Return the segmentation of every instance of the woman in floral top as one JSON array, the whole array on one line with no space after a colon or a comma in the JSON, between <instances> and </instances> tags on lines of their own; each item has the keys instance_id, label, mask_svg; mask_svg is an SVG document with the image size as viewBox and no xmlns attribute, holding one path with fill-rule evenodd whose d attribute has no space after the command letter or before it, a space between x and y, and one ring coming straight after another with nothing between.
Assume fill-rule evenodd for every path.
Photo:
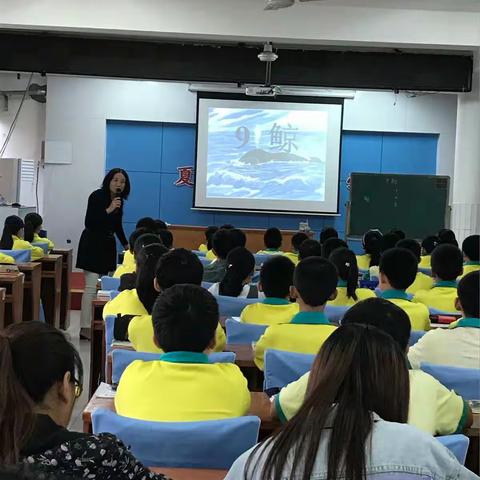
<instances>
[{"instance_id":1,"label":"woman in floral top","mask_svg":"<svg viewBox=\"0 0 480 480\"><path fill-rule=\"evenodd\" d=\"M10 326L0 334L0 465L12 465L22 461L31 467L37 478L48 478L53 473L58 478L104 480L108 479L123 480L165 480L164 475L152 473L137 460L123 443L111 434L91 435L67 430L75 400L81 395L83 371L81 360L78 353L61 332L42 322L26 322Z\"/></svg>"}]
</instances>

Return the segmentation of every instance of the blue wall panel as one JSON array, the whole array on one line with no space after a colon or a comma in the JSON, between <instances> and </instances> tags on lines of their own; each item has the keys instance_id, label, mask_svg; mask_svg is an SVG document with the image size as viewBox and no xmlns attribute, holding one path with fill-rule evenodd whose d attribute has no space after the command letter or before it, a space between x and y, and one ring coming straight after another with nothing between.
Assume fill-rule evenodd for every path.
<instances>
[{"instance_id":1,"label":"blue wall panel","mask_svg":"<svg viewBox=\"0 0 480 480\"><path fill-rule=\"evenodd\" d=\"M310 226L317 234L324 226L334 226L344 236L346 205L350 197L346 182L351 172L435 174L438 136L412 133L399 134L376 132L343 131L342 143L341 175L339 208L340 216L306 216L197 211L191 209L193 197L193 187L175 187L174 182L178 179L177 166L193 166L195 162L195 125L121 121L107 121L106 169L120 166L129 173L132 183L132 194L125 208L125 228L128 233L133 230L135 222L142 216L161 218L168 223L190 225L205 225L230 223L243 228L267 228L271 226L295 230L301 222L308 220ZM361 242L351 242L356 252L361 250Z\"/></svg>"}]
</instances>

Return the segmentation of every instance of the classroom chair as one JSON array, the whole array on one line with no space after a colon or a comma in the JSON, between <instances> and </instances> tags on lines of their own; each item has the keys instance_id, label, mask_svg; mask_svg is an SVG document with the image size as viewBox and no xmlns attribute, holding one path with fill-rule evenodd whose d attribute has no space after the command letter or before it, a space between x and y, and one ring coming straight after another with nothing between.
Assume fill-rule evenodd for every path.
<instances>
[{"instance_id":1,"label":"classroom chair","mask_svg":"<svg viewBox=\"0 0 480 480\"><path fill-rule=\"evenodd\" d=\"M476 400L480 399L480 369L474 368L464 368L442 365L433 364L426 362L422 362L420 366L421 370L431 375L446 387L455 391L458 395L462 396L465 400Z\"/></svg>"},{"instance_id":2,"label":"classroom chair","mask_svg":"<svg viewBox=\"0 0 480 480\"><path fill-rule=\"evenodd\" d=\"M418 268L418 272L424 273L425 274L429 276L432 276L431 268Z\"/></svg>"},{"instance_id":3,"label":"classroom chair","mask_svg":"<svg viewBox=\"0 0 480 480\"><path fill-rule=\"evenodd\" d=\"M133 350L117 349L112 349L112 383L117 385L125 369L135 360L149 361L156 360L161 360L162 354L132 351ZM212 353L208 355L209 361L211 363L234 363L236 359L235 353L231 352L219 352L217 353Z\"/></svg>"},{"instance_id":4,"label":"classroom chair","mask_svg":"<svg viewBox=\"0 0 480 480\"><path fill-rule=\"evenodd\" d=\"M257 268L261 267L262 264L271 258L272 258L272 255L264 254L254 254L255 261L255 265Z\"/></svg>"},{"instance_id":5,"label":"classroom chair","mask_svg":"<svg viewBox=\"0 0 480 480\"><path fill-rule=\"evenodd\" d=\"M469 444L469 438L464 435L460 434L451 434L453 435L441 436L435 438L452 452L452 453L457 459L460 464L465 465L465 462L468 450Z\"/></svg>"},{"instance_id":6,"label":"classroom chair","mask_svg":"<svg viewBox=\"0 0 480 480\"><path fill-rule=\"evenodd\" d=\"M231 317L239 317L242 311L247 305L260 302L258 299L252 299L233 297L217 295L215 297L218 303L219 311L220 316Z\"/></svg>"},{"instance_id":7,"label":"classroom chair","mask_svg":"<svg viewBox=\"0 0 480 480\"><path fill-rule=\"evenodd\" d=\"M214 283L212 282L207 282L203 281L201 284L201 285L203 288L208 290Z\"/></svg>"},{"instance_id":8,"label":"classroom chair","mask_svg":"<svg viewBox=\"0 0 480 480\"><path fill-rule=\"evenodd\" d=\"M288 384L296 380L311 369L316 355L308 354L303 354L270 349L266 351L264 355L264 390L269 396L276 393L282 388Z\"/></svg>"},{"instance_id":9,"label":"classroom chair","mask_svg":"<svg viewBox=\"0 0 480 480\"><path fill-rule=\"evenodd\" d=\"M0 253L6 254L15 259L16 263L24 263L31 262L31 250L6 250L0 249Z\"/></svg>"},{"instance_id":10,"label":"classroom chair","mask_svg":"<svg viewBox=\"0 0 480 480\"><path fill-rule=\"evenodd\" d=\"M129 445L134 456L144 465L152 467L229 469L235 460L243 453L256 444L260 426L260 418L252 416L246 416L230 419L195 422L155 422L143 421L120 416L108 409L97 409L92 414L93 433L107 432L116 435L125 445Z\"/></svg>"},{"instance_id":11,"label":"classroom chair","mask_svg":"<svg viewBox=\"0 0 480 480\"><path fill-rule=\"evenodd\" d=\"M199 259L204 267L209 265L211 264L211 260L208 259L203 257L199 257Z\"/></svg>"},{"instance_id":12,"label":"classroom chair","mask_svg":"<svg viewBox=\"0 0 480 480\"><path fill-rule=\"evenodd\" d=\"M205 257L207 252L203 252L198 250L192 250L192 254L193 253L199 257Z\"/></svg>"},{"instance_id":13,"label":"classroom chair","mask_svg":"<svg viewBox=\"0 0 480 480\"><path fill-rule=\"evenodd\" d=\"M452 316L457 317L461 316L461 312L457 311L457 310L449 312L429 307L430 316L431 315L437 315Z\"/></svg>"},{"instance_id":14,"label":"classroom chair","mask_svg":"<svg viewBox=\"0 0 480 480\"><path fill-rule=\"evenodd\" d=\"M112 300L118 296L120 292L117 290L113 290L109 292L109 296L110 300Z\"/></svg>"},{"instance_id":15,"label":"classroom chair","mask_svg":"<svg viewBox=\"0 0 480 480\"><path fill-rule=\"evenodd\" d=\"M42 248L44 254L48 254L48 243L42 242L32 242L31 245L33 246Z\"/></svg>"},{"instance_id":16,"label":"classroom chair","mask_svg":"<svg viewBox=\"0 0 480 480\"><path fill-rule=\"evenodd\" d=\"M100 280L101 284L101 289L110 291L114 290L118 290L120 286L120 278L115 278L108 276L102 276Z\"/></svg>"},{"instance_id":17,"label":"classroom chair","mask_svg":"<svg viewBox=\"0 0 480 480\"><path fill-rule=\"evenodd\" d=\"M379 280L377 279L371 279L369 280L363 279L362 278L359 282L359 287L362 288L367 288L371 290L375 290L377 287L379 283Z\"/></svg>"},{"instance_id":18,"label":"classroom chair","mask_svg":"<svg viewBox=\"0 0 480 480\"><path fill-rule=\"evenodd\" d=\"M326 316L331 323L337 324L341 324L341 322L345 314L349 309L351 307L345 306L335 306L329 305L327 304L324 311L325 316Z\"/></svg>"},{"instance_id":19,"label":"classroom chair","mask_svg":"<svg viewBox=\"0 0 480 480\"><path fill-rule=\"evenodd\" d=\"M268 325L247 324L230 318L226 320L225 325L227 341L227 344L251 344L252 342L256 342L265 331Z\"/></svg>"},{"instance_id":20,"label":"classroom chair","mask_svg":"<svg viewBox=\"0 0 480 480\"><path fill-rule=\"evenodd\" d=\"M426 331L411 331L411 333L409 341L409 347L411 347L417 343L426 333Z\"/></svg>"}]
</instances>

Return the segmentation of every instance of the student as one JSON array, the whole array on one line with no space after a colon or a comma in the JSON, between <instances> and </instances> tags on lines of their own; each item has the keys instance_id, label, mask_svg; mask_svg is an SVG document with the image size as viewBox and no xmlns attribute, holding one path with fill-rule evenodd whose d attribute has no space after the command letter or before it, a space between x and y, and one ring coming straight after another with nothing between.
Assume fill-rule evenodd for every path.
<instances>
[{"instance_id":1,"label":"student","mask_svg":"<svg viewBox=\"0 0 480 480\"><path fill-rule=\"evenodd\" d=\"M338 238L338 233L335 228L331 227L324 227L320 233L320 243L323 245L328 239L333 238Z\"/></svg>"},{"instance_id":2,"label":"student","mask_svg":"<svg viewBox=\"0 0 480 480\"><path fill-rule=\"evenodd\" d=\"M35 478L49 478L50 472L61 478L92 478L100 480L114 478L120 480L165 479L164 475L152 473L138 462L125 445L113 435L106 433L94 435L67 430L75 402L82 392L83 370L79 354L62 333L46 323L38 322L25 322L8 326L0 335L0 427L2 434L0 445L0 465L11 465L22 461L31 466L39 467L43 475Z\"/></svg>"},{"instance_id":3,"label":"student","mask_svg":"<svg viewBox=\"0 0 480 480\"><path fill-rule=\"evenodd\" d=\"M461 279L458 285L458 297L456 301L456 309L462 311L462 318L450 325L448 329L439 328L430 331L421 338L409 351L408 358L413 368L420 368L420 364L423 362L460 367L478 369L480 365L480 311L479 302L480 280L480 270L468 274Z\"/></svg>"},{"instance_id":4,"label":"student","mask_svg":"<svg viewBox=\"0 0 480 480\"><path fill-rule=\"evenodd\" d=\"M295 268L292 262L283 256L274 256L266 261L261 267L258 288L265 296L264 301L246 306L241 313L240 318L242 322L254 324L266 325L270 325L289 322L292 318L299 310L298 303L290 303L290 287L293 283L293 276Z\"/></svg>"},{"instance_id":5,"label":"student","mask_svg":"<svg viewBox=\"0 0 480 480\"><path fill-rule=\"evenodd\" d=\"M364 234L362 241L362 245L365 253L357 256L357 265L360 270L368 270L370 267L379 265L380 258L381 252L381 243L382 235L379 230L370 230Z\"/></svg>"},{"instance_id":6,"label":"student","mask_svg":"<svg viewBox=\"0 0 480 480\"><path fill-rule=\"evenodd\" d=\"M54 249L54 243L46 237L41 237L40 233L43 228L43 219L39 214L31 212L26 215L24 219L25 226L24 233L24 239L31 243L47 243L49 252Z\"/></svg>"},{"instance_id":7,"label":"student","mask_svg":"<svg viewBox=\"0 0 480 480\"><path fill-rule=\"evenodd\" d=\"M347 243L343 240L338 238L328 238L322 245L322 256L326 259L328 259L333 251L339 248L348 248L348 247Z\"/></svg>"},{"instance_id":8,"label":"student","mask_svg":"<svg viewBox=\"0 0 480 480\"><path fill-rule=\"evenodd\" d=\"M105 304L103 311L103 318L112 315L146 315L150 314L155 300L158 293L154 288L154 281L157 263L161 256L168 252L168 249L158 243L154 243L144 246L137 254L137 270L135 288L123 290L114 298Z\"/></svg>"},{"instance_id":9,"label":"student","mask_svg":"<svg viewBox=\"0 0 480 480\"><path fill-rule=\"evenodd\" d=\"M404 231L399 229L393 229L389 232L395 234L399 239L400 240L406 239L406 235Z\"/></svg>"},{"instance_id":10,"label":"student","mask_svg":"<svg viewBox=\"0 0 480 480\"><path fill-rule=\"evenodd\" d=\"M429 310L426 306L419 303L412 302L406 290L415 280L418 266L417 259L410 251L403 248L393 248L383 253L380 261L379 272L379 287L381 291L381 297L387 299L401 308L408 314L411 324L413 330L430 330Z\"/></svg>"},{"instance_id":11,"label":"student","mask_svg":"<svg viewBox=\"0 0 480 480\"><path fill-rule=\"evenodd\" d=\"M154 232L158 233L161 231L166 231L168 230L168 226L166 222L160 219L156 219L154 220L155 228Z\"/></svg>"},{"instance_id":12,"label":"student","mask_svg":"<svg viewBox=\"0 0 480 480\"><path fill-rule=\"evenodd\" d=\"M250 395L246 380L239 368L234 363L210 363L205 352L212 350L215 345L215 332L219 325L219 314L217 302L211 293L199 286L186 284L172 286L161 293L155 303L152 314L155 344L166 353L159 360L146 362L138 360L128 366L120 379L115 399L115 406L118 414L132 418L151 421L200 421L238 417L246 414L250 406Z\"/></svg>"},{"instance_id":13,"label":"student","mask_svg":"<svg viewBox=\"0 0 480 480\"><path fill-rule=\"evenodd\" d=\"M206 258L210 260L212 260L216 259L216 257L212 250L212 245L213 235L217 232L219 228L216 226L208 226L204 233L206 242L198 247L199 252L205 252L206 254Z\"/></svg>"},{"instance_id":14,"label":"student","mask_svg":"<svg viewBox=\"0 0 480 480\"><path fill-rule=\"evenodd\" d=\"M480 270L480 235L472 235L464 239L462 245L462 249L464 260L463 276L471 272Z\"/></svg>"},{"instance_id":15,"label":"student","mask_svg":"<svg viewBox=\"0 0 480 480\"><path fill-rule=\"evenodd\" d=\"M382 253L390 249L395 247L396 245L401 239L396 233L390 232L382 236L380 243L380 247L381 253Z\"/></svg>"},{"instance_id":16,"label":"student","mask_svg":"<svg viewBox=\"0 0 480 480\"><path fill-rule=\"evenodd\" d=\"M297 299L300 311L287 323L272 325L268 327L255 345L255 364L260 370L264 370L264 354L266 350L272 349L300 353L317 353L324 341L336 328L325 316L324 311L327 301L335 299L338 278L335 266L326 259L319 257L312 257L301 261L295 269L291 296Z\"/></svg>"},{"instance_id":17,"label":"student","mask_svg":"<svg viewBox=\"0 0 480 480\"><path fill-rule=\"evenodd\" d=\"M5 254L0 252L0 264L14 264L16 263L14 258L9 255Z\"/></svg>"},{"instance_id":18,"label":"student","mask_svg":"<svg viewBox=\"0 0 480 480\"><path fill-rule=\"evenodd\" d=\"M130 234L129 239L129 249L124 252L124 256L122 264L118 265L113 275L113 278L120 278L123 274L130 273L134 273L136 269L136 264L134 252L134 246L136 241L140 236L152 232L142 227L135 230Z\"/></svg>"},{"instance_id":19,"label":"student","mask_svg":"<svg viewBox=\"0 0 480 480\"><path fill-rule=\"evenodd\" d=\"M167 252L161 256L157 264L154 282L154 287L158 293L177 284L191 284L200 286L202 281L203 271L203 267L201 262L196 255L185 249L179 248ZM128 337L132 344L135 350L144 352L161 353L161 351L153 340L154 337L152 319L150 314L144 315L134 317L128 325ZM226 334L219 324L216 333L216 340L214 351L223 351L226 341Z\"/></svg>"},{"instance_id":20,"label":"student","mask_svg":"<svg viewBox=\"0 0 480 480\"><path fill-rule=\"evenodd\" d=\"M419 268L431 269L431 254L436 246L438 245L439 240L437 236L428 236L422 241L421 248L422 246L421 253L421 261L419 264Z\"/></svg>"},{"instance_id":21,"label":"student","mask_svg":"<svg viewBox=\"0 0 480 480\"><path fill-rule=\"evenodd\" d=\"M336 267L338 275L337 291L337 295L335 299L328 302L329 305L338 306L351 306L358 302L367 298L371 298L376 296L372 290L364 288L358 288L358 268L355 253L347 248L337 248L329 255L329 260Z\"/></svg>"},{"instance_id":22,"label":"student","mask_svg":"<svg viewBox=\"0 0 480 480\"><path fill-rule=\"evenodd\" d=\"M390 336L378 329L361 325L341 326L327 339L314 362L305 401L294 417L271 437L243 454L234 462L225 480L304 479L365 479L380 476L403 478L410 477L413 472L432 478L445 479L472 480L478 477L461 465L449 451L430 435L406 424L409 406L408 389L409 378L404 354Z\"/></svg>"},{"instance_id":23,"label":"student","mask_svg":"<svg viewBox=\"0 0 480 480\"><path fill-rule=\"evenodd\" d=\"M143 217L138 220L136 224L135 229L144 228L153 233L156 229L156 224L154 219L150 217Z\"/></svg>"},{"instance_id":24,"label":"student","mask_svg":"<svg viewBox=\"0 0 480 480\"><path fill-rule=\"evenodd\" d=\"M242 298L258 298L258 288L250 284L255 267L255 258L251 252L245 248L241 247L236 247L227 255L227 265L226 274L221 282L213 284L208 290L214 295L218 295Z\"/></svg>"},{"instance_id":25,"label":"student","mask_svg":"<svg viewBox=\"0 0 480 480\"><path fill-rule=\"evenodd\" d=\"M173 248L173 233L166 229L157 229L157 233L161 240L164 246L169 250Z\"/></svg>"},{"instance_id":26,"label":"student","mask_svg":"<svg viewBox=\"0 0 480 480\"><path fill-rule=\"evenodd\" d=\"M458 247L458 242L456 238L455 234L452 230L448 229L441 229L438 233L439 244L449 244Z\"/></svg>"},{"instance_id":27,"label":"student","mask_svg":"<svg viewBox=\"0 0 480 480\"><path fill-rule=\"evenodd\" d=\"M214 235L212 241L213 252L217 259L204 268L204 276L203 280L206 282L220 282L223 278L226 272L226 265L227 267L226 259L229 253L234 247L234 240L229 230L225 229L219 229Z\"/></svg>"},{"instance_id":28,"label":"student","mask_svg":"<svg viewBox=\"0 0 480 480\"><path fill-rule=\"evenodd\" d=\"M233 242L234 248L240 247L244 248L246 247L247 239L246 234L240 229L236 228L232 228L231 230L230 228L230 234Z\"/></svg>"},{"instance_id":29,"label":"student","mask_svg":"<svg viewBox=\"0 0 480 480\"><path fill-rule=\"evenodd\" d=\"M434 284L430 290L423 290L417 291L413 299L414 302L426 305L427 307L446 312L456 312L457 284L456 279L463 274L463 257L461 252L458 248L451 244L440 244L432 253L431 259L432 273Z\"/></svg>"},{"instance_id":30,"label":"student","mask_svg":"<svg viewBox=\"0 0 480 480\"><path fill-rule=\"evenodd\" d=\"M425 274L421 272L417 272L415 280L406 291L409 294L413 295L420 290L430 290L433 286L434 282L431 276ZM419 264L421 261L421 246L416 240L412 239L402 239L395 245L400 248L404 248L411 251L417 259Z\"/></svg>"},{"instance_id":31,"label":"student","mask_svg":"<svg viewBox=\"0 0 480 480\"><path fill-rule=\"evenodd\" d=\"M432 435L447 435L455 433L461 433L470 426L473 420L468 404L459 396L445 387L430 375L420 370L409 369L409 393L410 397L408 417L408 423L417 428ZM359 324L371 328L375 327L390 335L404 353L408 350L408 344L411 332L411 326L407 315L403 310L390 302L379 298L373 298L358 303L347 311L342 321L342 326L350 326L354 324ZM288 385L275 397L273 413L284 422L288 419L292 418L302 405L310 373L307 373L298 380Z\"/></svg>"},{"instance_id":32,"label":"student","mask_svg":"<svg viewBox=\"0 0 480 480\"><path fill-rule=\"evenodd\" d=\"M303 232L298 232L293 235L291 239L292 251L290 252L285 252L284 255L292 261L296 266L300 260L299 259L299 249L301 244L310 238Z\"/></svg>"},{"instance_id":33,"label":"student","mask_svg":"<svg viewBox=\"0 0 480 480\"><path fill-rule=\"evenodd\" d=\"M307 239L300 244L298 257L300 261L312 256L316 256L321 257L323 252L322 249L322 245L317 241L313 239Z\"/></svg>"},{"instance_id":34,"label":"student","mask_svg":"<svg viewBox=\"0 0 480 480\"><path fill-rule=\"evenodd\" d=\"M24 222L20 217L14 215L6 217L3 232L0 241L0 249L7 250L31 250L31 260L34 261L41 259L44 255L44 250L40 247L32 246L31 243L23 239L24 233Z\"/></svg>"},{"instance_id":35,"label":"student","mask_svg":"<svg viewBox=\"0 0 480 480\"><path fill-rule=\"evenodd\" d=\"M264 241L265 249L257 252L257 254L262 254L275 255L284 253L280 249L282 242L282 235L279 229L275 227L267 229L264 235Z\"/></svg>"}]
</instances>

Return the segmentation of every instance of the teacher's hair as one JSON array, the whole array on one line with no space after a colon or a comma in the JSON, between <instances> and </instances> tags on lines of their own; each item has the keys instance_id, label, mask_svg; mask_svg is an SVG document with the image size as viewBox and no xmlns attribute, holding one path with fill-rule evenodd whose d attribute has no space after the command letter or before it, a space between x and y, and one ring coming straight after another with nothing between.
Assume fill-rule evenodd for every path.
<instances>
[{"instance_id":1,"label":"teacher's hair","mask_svg":"<svg viewBox=\"0 0 480 480\"><path fill-rule=\"evenodd\" d=\"M122 198L127 199L130 193L130 182L129 177L127 173L124 169L118 168L114 168L109 171L103 180L101 189L107 194L110 195L110 183L113 178L115 174L120 173L124 176L126 181L125 184L125 188L122 194Z\"/></svg>"}]
</instances>

